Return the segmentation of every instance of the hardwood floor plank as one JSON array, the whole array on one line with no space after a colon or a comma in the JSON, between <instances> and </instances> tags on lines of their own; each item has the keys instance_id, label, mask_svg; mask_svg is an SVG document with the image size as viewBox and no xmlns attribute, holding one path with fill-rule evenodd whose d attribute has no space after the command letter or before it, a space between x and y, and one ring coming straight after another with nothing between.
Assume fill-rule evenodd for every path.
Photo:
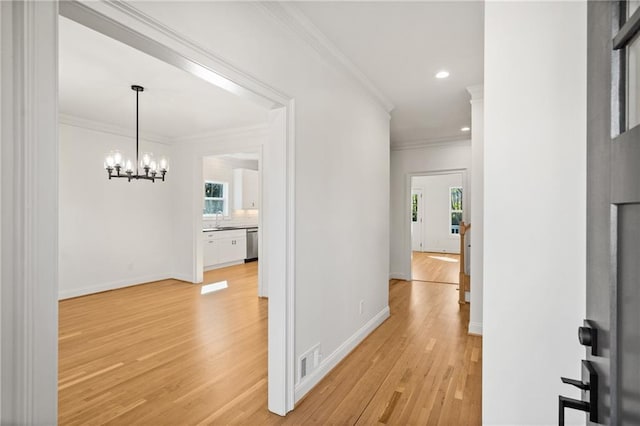
<instances>
[{"instance_id":1,"label":"hardwood floor plank","mask_svg":"<svg viewBox=\"0 0 640 426\"><path fill-rule=\"evenodd\" d=\"M384 411L378 420L379 423L387 424L392 413L395 408L398 401L402 395L402 392L398 391L394 391Z\"/></svg>"},{"instance_id":2,"label":"hardwood floor plank","mask_svg":"<svg viewBox=\"0 0 640 426\"><path fill-rule=\"evenodd\" d=\"M459 278L459 267L460 255L447 253L424 252L412 251L412 279L421 281L447 283L452 284L458 284Z\"/></svg>"},{"instance_id":3,"label":"hardwood floor plank","mask_svg":"<svg viewBox=\"0 0 640 426\"><path fill-rule=\"evenodd\" d=\"M113 365L102 369L90 374L81 377L75 380L69 381L65 383L58 386L58 390L63 390L67 388L83 382L113 370L120 367L124 365L121 361Z\"/></svg>"},{"instance_id":4,"label":"hardwood floor plank","mask_svg":"<svg viewBox=\"0 0 640 426\"><path fill-rule=\"evenodd\" d=\"M458 306L455 286L423 282L389 281L390 318L369 336L297 405L295 411L282 418L267 411L267 300L257 298L257 263L207 272L205 283L228 280L229 289L201 296L199 286L168 280L68 300L60 301L59 420L60 425L175 425L220 424L273 425L299 424L392 425L421 424L481 424L481 337L467 335L468 306Z\"/></svg>"}]
</instances>

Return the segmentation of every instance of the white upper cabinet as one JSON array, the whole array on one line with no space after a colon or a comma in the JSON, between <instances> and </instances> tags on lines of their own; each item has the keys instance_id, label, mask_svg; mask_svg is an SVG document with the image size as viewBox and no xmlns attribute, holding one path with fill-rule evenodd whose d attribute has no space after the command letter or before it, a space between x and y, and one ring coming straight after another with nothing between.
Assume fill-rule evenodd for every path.
<instances>
[{"instance_id":1,"label":"white upper cabinet","mask_svg":"<svg viewBox=\"0 0 640 426\"><path fill-rule=\"evenodd\" d=\"M259 176L258 171L246 169L233 169L234 181L234 209L259 209Z\"/></svg>"}]
</instances>

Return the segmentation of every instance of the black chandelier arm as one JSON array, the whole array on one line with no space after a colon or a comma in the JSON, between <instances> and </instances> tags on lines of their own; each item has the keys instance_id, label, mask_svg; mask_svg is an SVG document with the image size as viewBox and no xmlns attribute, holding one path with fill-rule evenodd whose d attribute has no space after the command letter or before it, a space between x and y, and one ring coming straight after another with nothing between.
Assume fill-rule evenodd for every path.
<instances>
[{"instance_id":1,"label":"black chandelier arm","mask_svg":"<svg viewBox=\"0 0 640 426\"><path fill-rule=\"evenodd\" d=\"M147 175L141 175L135 174L135 175L131 172L126 172L126 174L120 174L118 171L115 175L113 172L115 168L107 168L108 177L109 179L116 178L126 178L129 182L132 180L149 180L153 182L156 180L160 180L164 182L165 180L166 171L161 171L159 177L157 173L153 172Z\"/></svg>"}]
</instances>

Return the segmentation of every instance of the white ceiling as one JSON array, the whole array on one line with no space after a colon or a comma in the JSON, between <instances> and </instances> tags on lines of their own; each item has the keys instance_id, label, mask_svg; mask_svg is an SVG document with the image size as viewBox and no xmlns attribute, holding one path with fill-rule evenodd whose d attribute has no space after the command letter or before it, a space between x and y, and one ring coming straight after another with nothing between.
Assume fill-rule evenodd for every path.
<instances>
[{"instance_id":1,"label":"white ceiling","mask_svg":"<svg viewBox=\"0 0 640 426\"><path fill-rule=\"evenodd\" d=\"M409 2L347 2L296 2L294 7L304 14L395 106L392 112L391 129L392 144L397 145L414 142L463 139L470 136L459 129L472 123L467 87L483 83L483 3L479 1ZM176 68L65 18L60 18L60 111L64 114L130 129L135 127L135 99L130 84L141 84L146 90L140 96L140 131L166 139L173 140L227 128L250 126L267 122L267 110L227 92ZM443 68L451 73L449 79L439 80L433 76Z\"/></svg>"},{"instance_id":2,"label":"white ceiling","mask_svg":"<svg viewBox=\"0 0 640 426\"><path fill-rule=\"evenodd\" d=\"M410 142L469 138L469 134L460 131L461 127L471 125L470 97L465 88L483 83L483 48L484 6L482 1L447 2L297 2L296 7L396 106L392 112L391 129L392 145ZM433 76L443 68L450 72L449 79L439 80Z\"/></svg>"},{"instance_id":3,"label":"white ceiling","mask_svg":"<svg viewBox=\"0 0 640 426\"><path fill-rule=\"evenodd\" d=\"M130 87L134 83L145 87L145 91L140 94L140 133L153 135L163 139L177 141L181 138L203 134L222 129L249 126L266 123L268 111L185 72L110 38L61 16L59 31L59 59L60 63L59 94L60 112L65 115L128 129L135 129L135 94Z\"/></svg>"}]
</instances>

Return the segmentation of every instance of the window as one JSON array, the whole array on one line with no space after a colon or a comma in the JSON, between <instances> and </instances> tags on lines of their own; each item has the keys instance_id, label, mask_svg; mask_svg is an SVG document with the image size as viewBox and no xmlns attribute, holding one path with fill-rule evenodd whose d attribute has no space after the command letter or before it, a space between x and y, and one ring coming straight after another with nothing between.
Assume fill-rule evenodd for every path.
<instances>
[{"instance_id":1,"label":"window","mask_svg":"<svg viewBox=\"0 0 640 426\"><path fill-rule=\"evenodd\" d=\"M627 86L626 107L627 131L640 124L640 39L636 37L627 47Z\"/></svg>"},{"instance_id":2,"label":"window","mask_svg":"<svg viewBox=\"0 0 640 426\"><path fill-rule=\"evenodd\" d=\"M412 222L417 222L418 204L418 194L412 194Z\"/></svg>"},{"instance_id":3,"label":"window","mask_svg":"<svg viewBox=\"0 0 640 426\"><path fill-rule=\"evenodd\" d=\"M462 212L463 214L462 205L462 187L450 187L450 234L459 234L460 230L460 224L462 221Z\"/></svg>"},{"instance_id":4,"label":"window","mask_svg":"<svg viewBox=\"0 0 640 426\"><path fill-rule=\"evenodd\" d=\"M204 204L203 215L214 215L217 213L221 213L226 217L228 214L228 183L223 182L205 181L204 186Z\"/></svg>"}]
</instances>

